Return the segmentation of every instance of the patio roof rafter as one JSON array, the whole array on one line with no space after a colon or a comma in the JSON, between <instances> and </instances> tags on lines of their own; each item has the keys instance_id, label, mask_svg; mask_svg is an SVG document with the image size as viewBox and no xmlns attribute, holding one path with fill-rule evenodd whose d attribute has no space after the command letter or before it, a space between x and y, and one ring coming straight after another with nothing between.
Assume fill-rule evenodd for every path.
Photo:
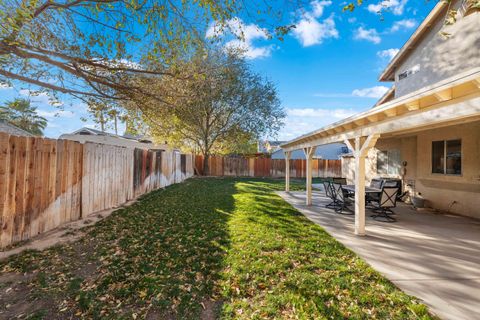
<instances>
[{"instance_id":1,"label":"patio roof rafter","mask_svg":"<svg viewBox=\"0 0 480 320\"><path fill-rule=\"evenodd\" d=\"M480 67L451 79L445 80L433 87L428 87L413 93L378 106L357 115L289 141L281 146L285 150L291 151L313 146L337 142L361 136L366 136L376 132L382 134L416 128L423 125L433 125L437 122L452 120L458 118L467 117L464 111L473 111L478 114L478 110L474 110L465 106L468 110L459 110L460 113L452 112L451 104L460 105L466 98L471 99L480 96ZM447 118L441 114L448 111L441 110L444 106L449 106Z\"/></svg>"},{"instance_id":2,"label":"patio roof rafter","mask_svg":"<svg viewBox=\"0 0 480 320\"><path fill-rule=\"evenodd\" d=\"M478 79L474 79L473 83L474 81L474 83L477 87L478 88L480 89L480 78L476 78Z\"/></svg>"}]
</instances>

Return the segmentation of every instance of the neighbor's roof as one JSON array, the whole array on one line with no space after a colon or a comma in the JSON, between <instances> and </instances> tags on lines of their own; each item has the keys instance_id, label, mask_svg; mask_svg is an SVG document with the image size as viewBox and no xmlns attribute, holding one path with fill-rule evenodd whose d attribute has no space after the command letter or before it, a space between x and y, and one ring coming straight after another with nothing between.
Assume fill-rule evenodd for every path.
<instances>
[{"instance_id":1,"label":"neighbor's roof","mask_svg":"<svg viewBox=\"0 0 480 320\"><path fill-rule=\"evenodd\" d=\"M448 5L447 1L440 1L431 11L429 14L419 26L409 39L400 50L397 54L390 62L380 76L378 81L395 81L395 70L402 62L412 51L416 45L430 29L430 28L435 22L444 12Z\"/></svg>"},{"instance_id":2,"label":"neighbor's roof","mask_svg":"<svg viewBox=\"0 0 480 320\"><path fill-rule=\"evenodd\" d=\"M276 141L268 140L270 141L266 141L272 146L279 146L284 143L288 141Z\"/></svg>"},{"instance_id":3,"label":"neighbor's roof","mask_svg":"<svg viewBox=\"0 0 480 320\"><path fill-rule=\"evenodd\" d=\"M86 133L87 134L99 136L105 136L117 138L121 139L125 139L134 140L140 142L151 143L152 139L149 138L141 135L135 135L127 133L126 132L123 136L112 133L106 132L99 130L91 128L85 127L82 128L77 130L71 133L70 135L81 135Z\"/></svg>"},{"instance_id":4,"label":"neighbor's roof","mask_svg":"<svg viewBox=\"0 0 480 320\"><path fill-rule=\"evenodd\" d=\"M20 136L24 136L33 137L34 135L28 132L9 123L4 121L0 120L0 132L4 132L11 135Z\"/></svg>"},{"instance_id":5,"label":"neighbor's roof","mask_svg":"<svg viewBox=\"0 0 480 320\"><path fill-rule=\"evenodd\" d=\"M340 142L341 143L334 143L323 145L319 145L316 149L314 154L314 158L319 158L325 160L338 160L342 155L347 153L348 149L345 144ZM305 155L303 150L295 150L291 152L290 159L292 160L301 159L305 159ZM271 154L271 159L285 159L284 150L278 150Z\"/></svg>"}]
</instances>

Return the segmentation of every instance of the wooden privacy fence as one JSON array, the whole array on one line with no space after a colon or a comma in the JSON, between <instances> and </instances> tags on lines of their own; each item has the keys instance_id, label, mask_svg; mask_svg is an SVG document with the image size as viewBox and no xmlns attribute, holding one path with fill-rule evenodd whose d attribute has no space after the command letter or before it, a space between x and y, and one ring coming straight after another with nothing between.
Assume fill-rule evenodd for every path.
<instances>
[{"instance_id":1,"label":"wooden privacy fence","mask_svg":"<svg viewBox=\"0 0 480 320\"><path fill-rule=\"evenodd\" d=\"M285 177L285 159L257 158L227 157L213 156L209 157L209 167L210 171L209 175L214 176L234 176L257 177ZM341 160L333 160L313 159L313 177L338 177L342 176L342 171ZM304 178L306 175L306 160L298 159L300 160L290 160L290 176L293 178ZM198 173L203 175L203 155L195 155L195 167Z\"/></svg>"},{"instance_id":2,"label":"wooden privacy fence","mask_svg":"<svg viewBox=\"0 0 480 320\"><path fill-rule=\"evenodd\" d=\"M140 195L158 188L180 182L193 175L193 157L174 151L136 149L92 143L82 144L74 141L12 136L0 132L0 248L18 242L52 229L66 222L77 220L92 213L118 206Z\"/></svg>"}]
</instances>

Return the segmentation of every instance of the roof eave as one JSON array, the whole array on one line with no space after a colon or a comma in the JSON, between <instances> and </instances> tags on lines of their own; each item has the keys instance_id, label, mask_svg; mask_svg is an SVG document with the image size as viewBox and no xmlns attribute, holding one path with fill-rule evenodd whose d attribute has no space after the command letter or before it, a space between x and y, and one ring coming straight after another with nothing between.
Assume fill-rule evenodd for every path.
<instances>
[{"instance_id":1,"label":"roof eave","mask_svg":"<svg viewBox=\"0 0 480 320\"><path fill-rule=\"evenodd\" d=\"M462 73L458 75L441 81L435 84L418 90L409 94L387 102L368 110L329 125L291 140L281 145L282 149L290 149L308 141L319 137L330 136L336 132L347 132L352 129L345 129L358 121L364 122L368 125L370 125L369 117L375 117L375 115L388 114L391 109L406 109L419 110L421 99L425 99L429 97L436 97L436 93L470 82L474 83L480 90L480 67ZM356 129L364 127L361 123ZM415 104L419 107L413 108ZM423 108L428 106L421 106Z\"/></svg>"},{"instance_id":2,"label":"roof eave","mask_svg":"<svg viewBox=\"0 0 480 320\"><path fill-rule=\"evenodd\" d=\"M448 5L446 1L440 1L432 10L407 41L401 49L390 62L384 70L379 77L379 81L385 82L394 81L395 79L395 71L399 64L412 50L416 44L429 29L437 18L442 12L444 8Z\"/></svg>"}]
</instances>

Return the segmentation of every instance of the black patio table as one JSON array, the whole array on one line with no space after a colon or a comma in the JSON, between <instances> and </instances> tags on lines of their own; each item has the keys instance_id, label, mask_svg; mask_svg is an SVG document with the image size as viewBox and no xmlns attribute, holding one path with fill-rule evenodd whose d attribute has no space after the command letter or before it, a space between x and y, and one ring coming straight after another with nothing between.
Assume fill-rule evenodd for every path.
<instances>
[{"instance_id":1,"label":"black patio table","mask_svg":"<svg viewBox=\"0 0 480 320\"><path fill-rule=\"evenodd\" d=\"M365 193L381 193L382 191L382 190L378 188L375 188L367 186L365 188ZM355 185L343 185L342 188L343 189L351 193L355 193Z\"/></svg>"}]
</instances>

